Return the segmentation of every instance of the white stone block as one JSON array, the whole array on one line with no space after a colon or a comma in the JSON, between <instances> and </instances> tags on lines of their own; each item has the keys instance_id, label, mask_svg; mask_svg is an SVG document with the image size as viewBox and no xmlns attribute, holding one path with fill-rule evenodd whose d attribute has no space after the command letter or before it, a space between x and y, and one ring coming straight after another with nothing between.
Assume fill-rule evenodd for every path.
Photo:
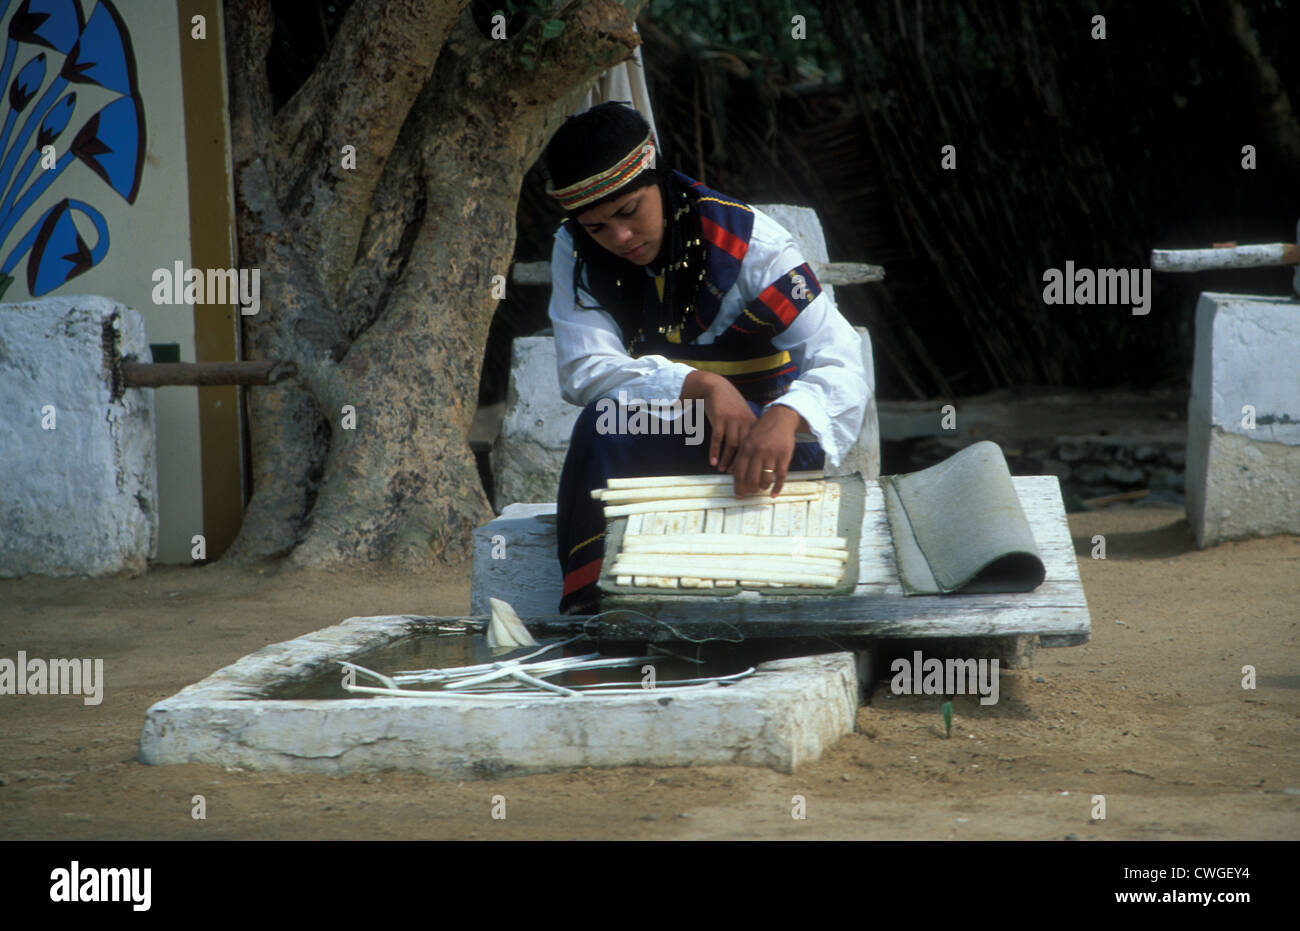
<instances>
[{"instance_id":1,"label":"white stone block","mask_svg":"<svg viewBox=\"0 0 1300 931\"><path fill-rule=\"evenodd\" d=\"M149 389L125 389L115 384L115 367L124 355L150 360L143 319L135 311L102 296L61 296L38 301L0 306L0 497L0 576L99 574L145 570L157 544L157 501L153 395Z\"/></svg>"},{"instance_id":2,"label":"white stone block","mask_svg":"<svg viewBox=\"0 0 1300 931\"><path fill-rule=\"evenodd\" d=\"M1186 490L1187 515L1199 548L1242 537L1300 532L1300 301L1281 297L1206 293L1198 301L1192 393L1189 402Z\"/></svg>"},{"instance_id":3,"label":"white stone block","mask_svg":"<svg viewBox=\"0 0 1300 931\"><path fill-rule=\"evenodd\" d=\"M474 531L474 549L472 570L470 615L485 615L489 613L489 597L495 597L510 603L522 618L557 614L563 582L558 556L555 518L556 505L552 503L508 505L499 517Z\"/></svg>"},{"instance_id":4,"label":"white stone block","mask_svg":"<svg viewBox=\"0 0 1300 931\"><path fill-rule=\"evenodd\" d=\"M881 457L878 407L875 389L875 376L873 352L869 333L865 327L854 327L861 339L861 350L869 397L858 439L838 467L827 466L827 475L847 475L858 471L869 481L880 477Z\"/></svg>"},{"instance_id":5,"label":"white stone block","mask_svg":"<svg viewBox=\"0 0 1300 931\"><path fill-rule=\"evenodd\" d=\"M554 339L550 337L522 337L514 340L505 413L501 428L490 455L495 489L495 507L499 510L517 502L554 501L572 429L582 409L563 400L559 387Z\"/></svg>"}]
</instances>

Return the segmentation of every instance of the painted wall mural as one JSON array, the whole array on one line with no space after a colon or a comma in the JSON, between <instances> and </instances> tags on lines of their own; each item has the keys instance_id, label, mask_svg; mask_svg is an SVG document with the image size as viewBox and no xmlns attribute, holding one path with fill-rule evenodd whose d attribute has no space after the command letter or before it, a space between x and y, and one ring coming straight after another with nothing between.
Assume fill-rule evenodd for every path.
<instances>
[{"instance_id":1,"label":"painted wall mural","mask_svg":"<svg viewBox=\"0 0 1300 931\"><path fill-rule=\"evenodd\" d=\"M0 70L0 88L6 88L3 123L0 129L0 257L0 300L20 273L32 298L46 295L102 262L110 248L109 224L101 211L85 199L66 196L38 213L37 200L74 166L84 166L101 179L115 196L133 206L140 190L146 147L145 116L129 29L112 2L99 0L87 17L79 0L23 0L8 21L6 48ZM0 0L1 20L13 0ZM25 269L17 268L26 257Z\"/></svg>"}]
</instances>

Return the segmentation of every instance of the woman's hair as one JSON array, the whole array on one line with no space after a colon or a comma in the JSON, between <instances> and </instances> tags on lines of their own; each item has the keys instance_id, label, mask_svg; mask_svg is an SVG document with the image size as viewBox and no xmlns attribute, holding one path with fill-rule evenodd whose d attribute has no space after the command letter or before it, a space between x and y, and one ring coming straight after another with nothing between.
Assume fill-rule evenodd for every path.
<instances>
[{"instance_id":1,"label":"woman's hair","mask_svg":"<svg viewBox=\"0 0 1300 931\"><path fill-rule=\"evenodd\" d=\"M703 279L705 256L698 216L686 187L666 167L645 168L616 190L565 212L577 255L574 267L573 291L577 298L584 268L588 286L583 288L598 301L597 308L609 312L620 326L629 345L643 326L675 325L693 312ZM552 190L561 190L611 168L630 155L650 134L649 125L635 109L616 102L605 102L567 120L553 136L544 155ZM665 286L661 308L665 318L658 323L644 319L643 306L654 286L642 268L612 253L595 242L576 219L579 214L651 184L659 188L666 225L664 235Z\"/></svg>"}]
</instances>

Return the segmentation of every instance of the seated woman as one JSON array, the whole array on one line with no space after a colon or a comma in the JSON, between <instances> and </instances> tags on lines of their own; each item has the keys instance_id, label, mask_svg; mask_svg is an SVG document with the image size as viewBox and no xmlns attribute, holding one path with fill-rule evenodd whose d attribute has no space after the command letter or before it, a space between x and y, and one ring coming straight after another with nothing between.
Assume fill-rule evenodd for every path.
<instances>
[{"instance_id":1,"label":"seated woman","mask_svg":"<svg viewBox=\"0 0 1300 931\"><path fill-rule=\"evenodd\" d=\"M825 293L789 233L764 213L676 172L653 167L655 148L648 125L635 109L608 102L567 120L553 136L545 155L550 193L568 217L556 233L552 262L553 291L549 311L554 330L559 378L565 400L584 408L573 430L558 494L558 554L564 571L562 613L591 613L598 609L605 522L601 505L589 495L612 477L705 473L711 469L733 474L736 496L780 491L787 472L838 463L855 443L869 398L858 336ZM625 411L609 417L610 399L630 407L677 401L702 404L707 422L704 438L665 422L653 432L609 429L630 423ZM671 408L664 416L687 416Z\"/></svg>"}]
</instances>

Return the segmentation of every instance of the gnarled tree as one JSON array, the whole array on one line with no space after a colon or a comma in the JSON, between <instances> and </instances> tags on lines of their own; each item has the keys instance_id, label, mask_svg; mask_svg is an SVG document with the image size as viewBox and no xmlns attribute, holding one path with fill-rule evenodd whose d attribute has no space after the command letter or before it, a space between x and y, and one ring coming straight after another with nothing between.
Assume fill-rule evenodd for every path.
<instances>
[{"instance_id":1,"label":"gnarled tree","mask_svg":"<svg viewBox=\"0 0 1300 931\"><path fill-rule=\"evenodd\" d=\"M413 568L464 557L474 528L490 515L468 441L486 336L494 307L493 276L506 274L514 246L516 206L522 179L555 128L601 72L628 57L639 42L631 24L645 0L575 0L512 19L505 38L493 38L490 7L476 17L468 0L356 0L314 71L283 107L273 108L266 67L273 34L270 0L234 0L225 6L239 265L261 269L262 311L243 320L246 358L293 360L299 379L250 393L248 402L254 487L241 531L227 556L238 561L286 555L298 566L325 566L381 560Z\"/></svg>"}]
</instances>

